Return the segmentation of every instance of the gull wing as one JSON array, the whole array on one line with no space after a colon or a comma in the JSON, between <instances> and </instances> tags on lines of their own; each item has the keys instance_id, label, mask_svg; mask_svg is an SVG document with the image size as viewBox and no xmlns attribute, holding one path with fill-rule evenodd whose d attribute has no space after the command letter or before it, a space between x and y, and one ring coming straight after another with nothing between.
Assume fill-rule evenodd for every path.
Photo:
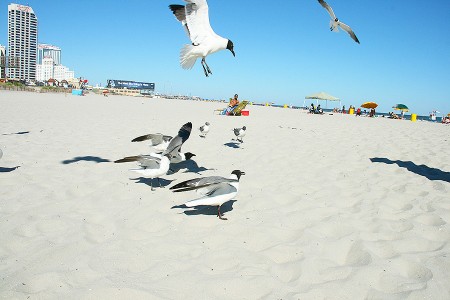
<instances>
[{"instance_id":1,"label":"gull wing","mask_svg":"<svg viewBox=\"0 0 450 300\"><path fill-rule=\"evenodd\" d=\"M189 138L192 128L192 123L188 122L181 127L178 133L178 135L171 140L167 148L163 153L163 155L168 154L172 155L173 156L177 155L178 152L180 152L182 144Z\"/></svg>"},{"instance_id":2,"label":"gull wing","mask_svg":"<svg viewBox=\"0 0 450 300\"><path fill-rule=\"evenodd\" d=\"M145 168L149 168L156 169L160 167L161 161L161 157L158 155L139 155L137 156L133 156L125 157L125 158L114 161L116 163L132 162L134 161L139 162L140 166Z\"/></svg>"},{"instance_id":3,"label":"gull wing","mask_svg":"<svg viewBox=\"0 0 450 300\"><path fill-rule=\"evenodd\" d=\"M340 21L338 21L338 23L339 27L340 27L349 34L352 39L359 44L360 44L359 40L358 39L353 31L349 26L344 23Z\"/></svg>"},{"instance_id":4,"label":"gull wing","mask_svg":"<svg viewBox=\"0 0 450 300\"><path fill-rule=\"evenodd\" d=\"M331 18L334 20L336 19L336 15L335 15L333 10L326 2L322 0L318 0L318 1L328 12Z\"/></svg>"},{"instance_id":5,"label":"gull wing","mask_svg":"<svg viewBox=\"0 0 450 300\"><path fill-rule=\"evenodd\" d=\"M199 194L207 195L213 191L219 189L224 189L226 185L236 189L228 183L235 182L239 181L235 179L230 179L219 176L210 176L208 177L196 178L179 183L170 188L174 192L181 192L193 190L198 190Z\"/></svg>"},{"instance_id":6,"label":"gull wing","mask_svg":"<svg viewBox=\"0 0 450 300\"><path fill-rule=\"evenodd\" d=\"M171 140L173 138L170 136L164 135L160 133L156 133L158 134L149 134L140 136L132 140L132 142L138 142L147 140L151 140L153 146L156 145L160 144L164 141L167 142Z\"/></svg>"},{"instance_id":7,"label":"gull wing","mask_svg":"<svg viewBox=\"0 0 450 300\"><path fill-rule=\"evenodd\" d=\"M209 186L198 189L197 188L197 193L198 193L205 196L211 197L225 194L236 193L237 191L236 187L232 185L227 182L222 182L220 183L214 184ZM234 181L237 182L237 180Z\"/></svg>"},{"instance_id":8,"label":"gull wing","mask_svg":"<svg viewBox=\"0 0 450 300\"><path fill-rule=\"evenodd\" d=\"M187 26L190 34L190 38L194 46L203 42L207 38L212 35L215 35L215 33L211 27L209 18L208 5L206 0L185 0L186 4L185 10Z\"/></svg>"},{"instance_id":9,"label":"gull wing","mask_svg":"<svg viewBox=\"0 0 450 300\"><path fill-rule=\"evenodd\" d=\"M189 29L187 25L186 17L186 13L185 6L181 5L169 5L169 9L170 8L177 19L179 21L180 21L185 31L189 38L190 38L190 34Z\"/></svg>"},{"instance_id":10,"label":"gull wing","mask_svg":"<svg viewBox=\"0 0 450 300\"><path fill-rule=\"evenodd\" d=\"M240 133L241 128L234 128L234 133L237 137Z\"/></svg>"}]
</instances>

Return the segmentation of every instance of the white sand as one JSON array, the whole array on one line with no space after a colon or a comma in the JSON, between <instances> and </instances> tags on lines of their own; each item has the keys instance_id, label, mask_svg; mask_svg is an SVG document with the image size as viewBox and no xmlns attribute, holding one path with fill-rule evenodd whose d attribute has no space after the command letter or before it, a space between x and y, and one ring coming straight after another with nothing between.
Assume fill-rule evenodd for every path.
<instances>
[{"instance_id":1,"label":"white sand","mask_svg":"<svg viewBox=\"0 0 450 300\"><path fill-rule=\"evenodd\" d=\"M3 151L0 176L0 298L13 299L315 299L450 299L450 150L450 127L438 124L336 115L308 115L297 110L249 106L250 117L230 117L213 115L213 110L225 106L217 103L91 95L84 97L68 95L0 91L0 147ZM175 183L201 176L192 172L194 165L162 178L166 188L152 192L146 180L129 179L139 177L127 170L136 165L99 162L149 152L148 143L130 143L132 138L154 131L175 135L182 124L192 121L195 128L182 150L193 152L202 176L217 175L228 177L233 168L245 171L236 201L224 205L223 212L228 221L218 220L215 207L190 216L174 206L197 197L194 192L172 193L168 188ZM232 128L247 125L248 133L239 149L231 147ZM199 138L198 127L206 121L211 122L211 130L206 139Z\"/></svg>"}]
</instances>

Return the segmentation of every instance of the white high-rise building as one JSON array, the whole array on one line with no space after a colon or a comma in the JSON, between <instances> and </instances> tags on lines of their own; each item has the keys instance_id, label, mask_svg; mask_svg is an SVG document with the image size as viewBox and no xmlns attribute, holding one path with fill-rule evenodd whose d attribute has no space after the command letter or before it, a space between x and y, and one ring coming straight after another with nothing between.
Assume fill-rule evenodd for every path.
<instances>
[{"instance_id":1,"label":"white high-rise building","mask_svg":"<svg viewBox=\"0 0 450 300\"><path fill-rule=\"evenodd\" d=\"M8 66L8 77L13 79L28 80L35 80L36 75L37 53L37 47L38 23L36 15L31 7L12 3L8 5L8 48L7 55L10 59L19 60L17 66L15 67Z\"/></svg>"}]
</instances>

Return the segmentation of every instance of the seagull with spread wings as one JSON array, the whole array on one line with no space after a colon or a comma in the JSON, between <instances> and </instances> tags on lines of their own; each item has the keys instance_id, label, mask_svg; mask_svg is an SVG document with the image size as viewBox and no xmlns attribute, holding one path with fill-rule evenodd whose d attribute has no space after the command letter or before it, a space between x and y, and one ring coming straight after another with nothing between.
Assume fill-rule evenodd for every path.
<instances>
[{"instance_id":1,"label":"seagull with spread wings","mask_svg":"<svg viewBox=\"0 0 450 300\"><path fill-rule=\"evenodd\" d=\"M182 25L191 41L191 45L185 45L180 52L180 63L183 69L191 69L198 58L202 58L201 62L206 78L212 73L205 60L208 55L223 50L228 49L235 57L234 47L233 42L218 35L214 32L210 24L209 18L208 5L206 0L185 0L186 5L169 5L169 7L177 19Z\"/></svg>"},{"instance_id":2,"label":"seagull with spread wings","mask_svg":"<svg viewBox=\"0 0 450 300\"><path fill-rule=\"evenodd\" d=\"M347 25L339 20L334 13L332 8L323 0L318 0L318 1L328 12L331 18L330 23L330 30L333 31L337 32L339 31L339 27L348 33L353 40L359 44L360 43L358 39L352 29Z\"/></svg>"}]
</instances>

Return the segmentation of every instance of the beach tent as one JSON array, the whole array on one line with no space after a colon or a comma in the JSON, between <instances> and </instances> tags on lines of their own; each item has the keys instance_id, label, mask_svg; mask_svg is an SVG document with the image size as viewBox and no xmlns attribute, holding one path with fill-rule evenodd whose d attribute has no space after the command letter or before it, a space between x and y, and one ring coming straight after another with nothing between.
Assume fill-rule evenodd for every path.
<instances>
[{"instance_id":1,"label":"beach tent","mask_svg":"<svg viewBox=\"0 0 450 300\"><path fill-rule=\"evenodd\" d=\"M305 107L306 98L307 99L315 99L317 104L318 104L318 101L321 100L327 101L326 104L326 108L327 106L328 101L339 101L339 107L341 107L341 102L339 98L335 97L324 92L318 92L320 93L313 94L305 97L304 104L303 106Z\"/></svg>"}]
</instances>

